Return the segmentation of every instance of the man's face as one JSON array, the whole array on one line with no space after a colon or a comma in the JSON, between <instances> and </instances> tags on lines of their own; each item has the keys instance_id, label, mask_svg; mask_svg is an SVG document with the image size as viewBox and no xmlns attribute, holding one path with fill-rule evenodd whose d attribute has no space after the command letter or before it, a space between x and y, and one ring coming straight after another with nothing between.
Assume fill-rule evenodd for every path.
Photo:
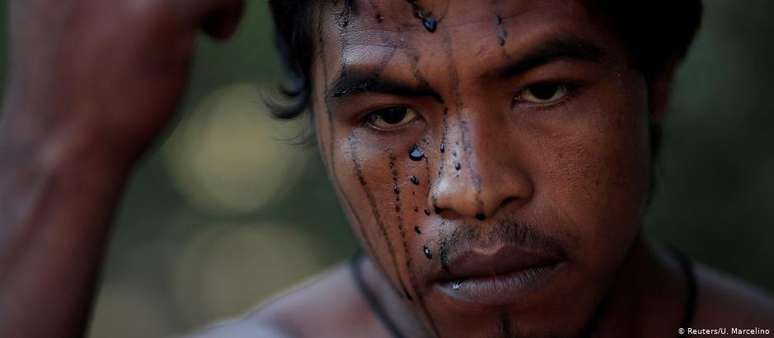
<instances>
[{"instance_id":1,"label":"man's face","mask_svg":"<svg viewBox=\"0 0 774 338\"><path fill-rule=\"evenodd\" d=\"M650 160L647 87L641 73L632 67L619 40L601 18L580 2L563 0L549 1L406 1L401 0L355 1L353 12L345 11L342 2L325 4L313 26L317 47L313 64L313 107L321 151L355 232L368 253L428 327L442 337L543 336L570 336L582 330L596 311L613 276L639 232L648 192Z\"/></svg>"}]
</instances>

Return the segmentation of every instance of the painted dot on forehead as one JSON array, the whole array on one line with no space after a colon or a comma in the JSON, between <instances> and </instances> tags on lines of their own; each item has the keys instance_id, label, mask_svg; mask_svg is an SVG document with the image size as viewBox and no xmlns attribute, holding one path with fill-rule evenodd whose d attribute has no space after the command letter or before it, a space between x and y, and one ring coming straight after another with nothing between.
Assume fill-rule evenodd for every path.
<instances>
[{"instance_id":1,"label":"painted dot on forehead","mask_svg":"<svg viewBox=\"0 0 774 338\"><path fill-rule=\"evenodd\" d=\"M505 45L508 34L508 33L503 25L503 19L500 15L496 15L496 19L497 33L498 43L501 47Z\"/></svg>"}]
</instances>

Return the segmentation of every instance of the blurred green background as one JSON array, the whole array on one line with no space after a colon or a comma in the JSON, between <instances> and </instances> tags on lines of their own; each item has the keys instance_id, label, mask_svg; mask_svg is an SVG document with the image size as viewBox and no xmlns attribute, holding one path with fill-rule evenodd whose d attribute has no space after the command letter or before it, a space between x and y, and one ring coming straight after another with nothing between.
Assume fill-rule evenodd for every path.
<instances>
[{"instance_id":1,"label":"blurred green background","mask_svg":"<svg viewBox=\"0 0 774 338\"><path fill-rule=\"evenodd\" d=\"M356 248L314 145L297 146L283 140L302 132L308 123L305 119L290 123L271 120L261 100L282 78L271 38L266 0L250 1L246 19L237 38L223 44L202 39L190 88L178 122L146 157L132 178L118 216L92 326L90 337L157 337L188 332L220 318L238 315L271 295L322 270L351 254ZM707 0L703 28L677 79L672 106L665 125L665 141L659 169L659 188L647 224L648 232L660 240L675 245L697 259L774 293L774 114L774 47L772 43L774 0ZM6 65L5 45L2 50L0 65ZM3 42L7 30L2 12Z\"/></svg>"}]
</instances>

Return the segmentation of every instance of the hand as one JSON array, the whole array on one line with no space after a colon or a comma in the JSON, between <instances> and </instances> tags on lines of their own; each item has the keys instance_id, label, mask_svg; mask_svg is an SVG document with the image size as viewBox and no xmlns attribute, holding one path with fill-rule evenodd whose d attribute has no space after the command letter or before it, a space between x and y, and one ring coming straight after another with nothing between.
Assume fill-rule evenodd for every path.
<instances>
[{"instance_id":1,"label":"hand","mask_svg":"<svg viewBox=\"0 0 774 338\"><path fill-rule=\"evenodd\" d=\"M228 37L235 29L243 7L242 0L8 0L10 12L10 70L0 120L0 337L83 337L88 320L98 273L104 252L113 212L133 162L173 115L186 84L197 32L201 29L218 38Z\"/></svg>"},{"instance_id":2,"label":"hand","mask_svg":"<svg viewBox=\"0 0 774 338\"><path fill-rule=\"evenodd\" d=\"M76 147L80 155L85 151L103 152L116 159L132 161L162 129L174 113L178 102L186 86L197 33L201 28L216 38L226 38L235 30L244 5L243 0L10 0L10 74L0 128L0 132L14 134L33 143L58 144L59 148Z\"/></svg>"}]
</instances>

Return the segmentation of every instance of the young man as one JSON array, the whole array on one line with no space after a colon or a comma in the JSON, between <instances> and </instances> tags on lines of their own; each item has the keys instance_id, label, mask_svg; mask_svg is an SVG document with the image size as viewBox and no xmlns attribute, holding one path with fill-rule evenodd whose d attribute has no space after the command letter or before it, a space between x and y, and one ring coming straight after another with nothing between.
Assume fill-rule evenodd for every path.
<instances>
[{"instance_id":1,"label":"young man","mask_svg":"<svg viewBox=\"0 0 774 338\"><path fill-rule=\"evenodd\" d=\"M675 337L681 328L774 328L774 304L760 292L650 243L642 236L642 219L650 198L651 168L658 139L657 127L667 105L672 77L699 23L700 2L637 1L624 6L617 1L563 0L272 1L280 45L291 71L297 105L277 110L285 118L310 109L323 158L364 254L241 320L204 331L199 336L264 337ZM239 1L191 0L185 1L11 0L12 67L0 128L0 337L69 337L83 334L112 211L134 161L172 115L185 82L195 33L200 26L219 38L234 30L241 6Z\"/></svg>"}]
</instances>

